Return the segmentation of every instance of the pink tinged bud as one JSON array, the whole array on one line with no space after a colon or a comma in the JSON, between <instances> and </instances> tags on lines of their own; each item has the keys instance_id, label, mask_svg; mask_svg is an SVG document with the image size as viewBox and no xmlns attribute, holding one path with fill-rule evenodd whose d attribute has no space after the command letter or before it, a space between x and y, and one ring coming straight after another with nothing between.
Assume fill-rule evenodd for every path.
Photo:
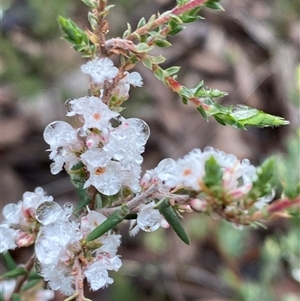
<instances>
[{"instance_id":1,"label":"pink tinged bud","mask_svg":"<svg viewBox=\"0 0 300 301\"><path fill-rule=\"evenodd\" d=\"M249 184L242 186L229 192L228 195L229 196L231 200L236 200L240 199L244 197L248 194L252 187L252 184Z\"/></svg>"},{"instance_id":2,"label":"pink tinged bud","mask_svg":"<svg viewBox=\"0 0 300 301\"><path fill-rule=\"evenodd\" d=\"M24 232L20 230L21 231L18 231L15 238L15 243L16 241L17 246L22 247L30 246L31 245L35 242L36 236L35 234L31 234Z\"/></svg>"},{"instance_id":3,"label":"pink tinged bud","mask_svg":"<svg viewBox=\"0 0 300 301\"><path fill-rule=\"evenodd\" d=\"M208 205L206 201L201 199L192 199L190 202L190 206L194 211L199 212L205 212L207 209L207 205Z\"/></svg>"}]
</instances>

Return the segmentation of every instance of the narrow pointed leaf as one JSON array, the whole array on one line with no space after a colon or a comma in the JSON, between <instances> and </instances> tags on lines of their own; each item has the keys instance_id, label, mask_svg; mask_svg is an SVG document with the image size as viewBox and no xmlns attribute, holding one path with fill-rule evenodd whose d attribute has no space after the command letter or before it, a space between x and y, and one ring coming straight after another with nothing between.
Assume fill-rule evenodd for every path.
<instances>
[{"instance_id":1,"label":"narrow pointed leaf","mask_svg":"<svg viewBox=\"0 0 300 301\"><path fill-rule=\"evenodd\" d=\"M126 216L129 212L128 206L124 205L120 208L120 209L116 211L110 216L100 225L93 230L87 237L84 241L89 242L93 240L98 238L119 224L122 220L124 220Z\"/></svg>"},{"instance_id":2,"label":"narrow pointed leaf","mask_svg":"<svg viewBox=\"0 0 300 301\"><path fill-rule=\"evenodd\" d=\"M17 266L17 265L12 257L9 252L4 252L6 253L1 254L6 267L7 267L8 270L12 270L16 268Z\"/></svg>"},{"instance_id":3,"label":"narrow pointed leaf","mask_svg":"<svg viewBox=\"0 0 300 301\"><path fill-rule=\"evenodd\" d=\"M23 275L27 274L27 270L23 267L16 267L16 268L3 274L2 276L1 274L0 280L6 279L9 278L15 278L21 275Z\"/></svg>"},{"instance_id":4,"label":"narrow pointed leaf","mask_svg":"<svg viewBox=\"0 0 300 301\"><path fill-rule=\"evenodd\" d=\"M166 219L166 220L174 230L175 232L179 237L182 241L189 245L189 240L188 236L183 227L176 213L172 207L170 206L168 207L160 210L160 211Z\"/></svg>"}]
</instances>

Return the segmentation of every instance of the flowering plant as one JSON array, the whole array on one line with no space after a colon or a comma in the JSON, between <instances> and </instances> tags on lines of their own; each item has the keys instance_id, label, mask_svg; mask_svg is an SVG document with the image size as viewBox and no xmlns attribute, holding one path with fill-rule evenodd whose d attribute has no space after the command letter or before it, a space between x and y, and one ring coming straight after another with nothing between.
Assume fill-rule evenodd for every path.
<instances>
[{"instance_id":1,"label":"flowering plant","mask_svg":"<svg viewBox=\"0 0 300 301\"><path fill-rule=\"evenodd\" d=\"M144 149L150 134L149 126L143 119L122 117L122 112L131 87L140 87L144 84L139 72L129 72L140 62L168 87L180 96L184 104L191 103L205 120L212 117L221 124L243 129L249 126L261 127L287 125L288 121L244 105L224 107L216 100L227 94L218 90L206 88L202 81L193 88L187 88L179 82L177 74L181 68L176 66L164 69L160 66L166 59L160 55L152 55L153 47L168 47L172 45L166 38L181 31L184 24L199 19L199 11L204 7L216 10L223 10L218 0L178 0L175 8L162 14L152 15L148 21L142 17L134 31L129 25L122 38L106 39L109 29L106 17L113 6L107 4L107 0L82 0L91 10L87 16L92 29L81 30L73 21L60 16L58 22L65 33L65 37L82 56L89 60L81 68L82 72L90 77L89 95L66 101L67 116L77 119L80 126L75 128L65 121L55 121L46 126L43 137L49 147L51 163L50 168L52 174L57 174L64 169L68 174L81 199L75 206L70 203L61 206L41 188L36 188L34 192L26 192L19 204L7 204L2 211L4 219L0 226L1 232L0 250L9 260L9 250L34 244L35 253L23 268L12 265L12 269L3 278L19 277L13 288L6 288L10 298L21 293L22 288L40 275L47 282L51 290L58 290L70 300L87 300L84 296L85 279L90 289L94 291L114 283L108 272L118 271L122 264L118 250L121 243L121 237L116 228L121 222L130 221L130 234L135 235L140 229L149 233L161 227L171 227L183 242L189 245L189 238L181 223L183 213L196 212L225 219L237 227L259 224L265 220L288 215L287 208L300 204L299 187L285 192L280 199L270 203L275 197L274 188L271 183L274 171L274 158L267 159L260 167L255 167L246 159L240 160L235 156L210 147L203 150L195 149L177 161L166 157L157 166L141 175ZM42 291L46 298L51 298L51 292ZM120 58L117 65L113 60L114 56Z\"/></svg>"}]
</instances>

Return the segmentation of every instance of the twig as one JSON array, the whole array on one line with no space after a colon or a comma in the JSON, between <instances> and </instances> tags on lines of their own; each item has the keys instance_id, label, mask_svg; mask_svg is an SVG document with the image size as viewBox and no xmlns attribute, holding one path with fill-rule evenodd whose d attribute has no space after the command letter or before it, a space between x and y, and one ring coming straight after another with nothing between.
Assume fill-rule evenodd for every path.
<instances>
[{"instance_id":1,"label":"twig","mask_svg":"<svg viewBox=\"0 0 300 301\"><path fill-rule=\"evenodd\" d=\"M151 196L153 196L154 193L157 192L157 187L156 185L152 185L146 190L137 196L127 203L130 212L139 206L143 201ZM106 216L109 216L113 213L121 208L121 206L116 206L118 207L108 208L104 208L99 210L99 212Z\"/></svg>"},{"instance_id":2,"label":"twig","mask_svg":"<svg viewBox=\"0 0 300 301\"><path fill-rule=\"evenodd\" d=\"M133 40L138 36L144 35L148 32L169 21L169 20L172 16L173 15L180 15L201 5L207 1L208 0L193 0L181 6L177 6L173 9L164 13L154 21L153 22L149 24L149 23L139 28L130 34L127 38L129 40Z\"/></svg>"},{"instance_id":3,"label":"twig","mask_svg":"<svg viewBox=\"0 0 300 301\"><path fill-rule=\"evenodd\" d=\"M35 257L36 257L34 253L28 260L25 264L25 266L24 266L27 272L27 273L19 277L18 277L15 288L14 288L13 292L10 297L9 300L10 301L12 301L13 295L20 292L22 286L27 279L30 271L31 271L34 265Z\"/></svg>"}]
</instances>

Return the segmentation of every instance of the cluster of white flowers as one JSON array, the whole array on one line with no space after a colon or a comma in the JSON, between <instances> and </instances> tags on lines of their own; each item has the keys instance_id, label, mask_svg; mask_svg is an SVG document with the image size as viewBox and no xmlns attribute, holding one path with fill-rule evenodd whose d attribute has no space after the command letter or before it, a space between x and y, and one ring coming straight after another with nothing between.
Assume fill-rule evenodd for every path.
<instances>
[{"instance_id":1,"label":"cluster of white flowers","mask_svg":"<svg viewBox=\"0 0 300 301\"><path fill-rule=\"evenodd\" d=\"M44 139L50 146L50 158L54 161L51 165L51 172L55 174L59 173L64 166L68 172L76 163L81 162L84 164L89 176L83 188L93 185L97 190L106 195L113 195L117 193L123 185L128 187L134 192L140 191L140 187L139 182L141 170L140 166L143 160L141 153L144 152L144 146L150 134L149 126L142 120L135 118L125 119L117 113L109 109L107 105L103 103L101 96L97 97L91 96L71 100L67 102L68 110L67 116L78 116L82 123L82 127L78 129L74 129L71 125L63 121L55 121L51 123L45 128L44 135ZM100 84L104 84L105 81L111 81L116 76L117 68L113 67L112 61L105 59L99 59L88 63L82 67L84 72L90 74L93 80ZM133 84L137 86L142 84L139 73L134 72L130 74L128 72L123 79L118 82L116 89L122 94L125 90L127 94L129 90L129 84Z\"/></svg>"},{"instance_id":2,"label":"cluster of white flowers","mask_svg":"<svg viewBox=\"0 0 300 301\"><path fill-rule=\"evenodd\" d=\"M38 232L39 224L36 219L36 210L42 203L47 202L52 202L53 199L52 196L46 196L44 191L41 187L37 187L34 192L25 192L23 195L22 200L17 203L19 204L10 203L4 206L2 213L3 217L3 221L0 225L0 253L5 252L10 249L14 249L18 247L28 246L34 243Z\"/></svg>"},{"instance_id":3,"label":"cluster of white flowers","mask_svg":"<svg viewBox=\"0 0 300 301\"><path fill-rule=\"evenodd\" d=\"M118 75L119 71L114 65L112 61L108 58L97 58L85 64L81 67L82 72L86 74L90 75L92 82L98 89L102 89L106 82L112 84L115 78L118 76L120 77L117 83L113 86L112 91L112 95L111 100L114 104L117 100L121 102L128 99L129 95L130 85L137 87L141 87L143 83L141 76L138 72L134 72L130 73L126 71L122 74Z\"/></svg>"},{"instance_id":4,"label":"cluster of white flowers","mask_svg":"<svg viewBox=\"0 0 300 301\"><path fill-rule=\"evenodd\" d=\"M168 192L171 190L175 191L181 188L189 189L198 193L203 191L203 179L206 175L205 168L205 163L212 157L214 158L221 168L223 172L222 185L223 193L223 197L230 201L235 201L240 199L247 195L253 186L253 182L256 178L256 168L250 164L249 160L245 159L241 161L231 154L226 154L225 152L217 150L211 147L206 147L203 152L199 149L195 149L181 159L175 160L168 158L161 161L156 168L146 171L140 182L142 187L145 188L156 183L159 185L161 191Z\"/></svg>"},{"instance_id":5,"label":"cluster of white flowers","mask_svg":"<svg viewBox=\"0 0 300 301\"><path fill-rule=\"evenodd\" d=\"M38 262L38 271L48 283L49 287L53 290L59 290L65 295L72 295L75 291L76 274L78 276L78 270L76 270L76 261L79 262L79 266L88 282L92 290L97 290L113 283L113 279L109 277L108 272L110 270L118 271L122 263L120 259L117 255L117 248L119 247L121 235L111 233L111 231L95 240L87 247L81 244L85 237L107 219L100 213L95 211L91 211L78 222L69 220L69 214L66 214L66 210L56 203L43 203L37 210L37 218L42 225L39 232L35 245L35 250ZM71 208L68 206L70 212Z\"/></svg>"}]
</instances>

